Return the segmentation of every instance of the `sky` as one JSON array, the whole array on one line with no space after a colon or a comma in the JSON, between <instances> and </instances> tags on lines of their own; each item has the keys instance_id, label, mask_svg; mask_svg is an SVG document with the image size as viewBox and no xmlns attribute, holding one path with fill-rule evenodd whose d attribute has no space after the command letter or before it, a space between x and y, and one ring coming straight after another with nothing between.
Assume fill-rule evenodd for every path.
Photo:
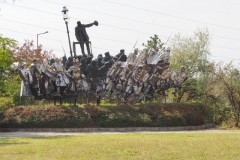
<instances>
[{"instance_id":1,"label":"sky","mask_svg":"<svg viewBox=\"0 0 240 160\"><path fill-rule=\"evenodd\" d=\"M18 41L19 45L23 44L27 40L33 40L36 48L38 39L38 44L42 45L44 50L52 50L57 57L61 57L65 54L70 57L70 49L66 26L62 16L62 11L64 5L68 8L69 23L68 24L71 44L77 41L74 33L78 20L83 24L91 23L96 20L99 22L99 26L93 26L86 29L92 45L92 51L95 57L99 54L103 54L108 51L111 55L115 55L119 53L120 49L125 49L125 53L128 54L132 52L134 47L139 49L143 48L142 44L146 42L156 33L162 41L167 43L168 39L179 33L185 36L192 36L197 29L208 28L211 40L210 49L211 54L210 59L217 62L221 61L226 62L233 61L239 68L240 64L240 59L239 55L240 49L240 23L239 19L240 11L240 1L236 0L142 0L123 0L119 1L115 0L22 0L0 0L0 34L4 37L12 38ZM80 46L76 46L78 56L80 53ZM49 31L45 34L40 34L47 31Z\"/></svg>"}]
</instances>

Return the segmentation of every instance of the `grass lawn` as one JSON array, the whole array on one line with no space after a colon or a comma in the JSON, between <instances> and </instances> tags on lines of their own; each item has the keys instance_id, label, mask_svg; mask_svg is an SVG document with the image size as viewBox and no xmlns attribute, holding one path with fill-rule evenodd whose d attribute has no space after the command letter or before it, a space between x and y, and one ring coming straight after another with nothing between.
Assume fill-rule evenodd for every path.
<instances>
[{"instance_id":1,"label":"grass lawn","mask_svg":"<svg viewBox=\"0 0 240 160\"><path fill-rule=\"evenodd\" d=\"M223 133L178 133L139 133L105 134L83 134L66 136L19 138L0 138L0 159L13 160L41 160L54 159L58 160L65 159L86 159L90 160L97 159L111 159L109 160L121 159L125 160L132 159L142 159L146 160L151 159L167 159L171 160L180 159L222 160L240 160L240 132L234 133L235 132Z\"/></svg>"}]
</instances>

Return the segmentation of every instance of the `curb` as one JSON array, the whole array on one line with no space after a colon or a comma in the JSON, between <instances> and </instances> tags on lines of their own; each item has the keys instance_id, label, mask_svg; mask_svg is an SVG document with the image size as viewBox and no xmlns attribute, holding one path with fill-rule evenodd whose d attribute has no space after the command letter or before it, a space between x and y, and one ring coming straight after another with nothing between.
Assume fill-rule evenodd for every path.
<instances>
[{"instance_id":1,"label":"curb","mask_svg":"<svg viewBox=\"0 0 240 160\"><path fill-rule=\"evenodd\" d=\"M201 130L206 129L213 128L216 126L212 124L204 124L206 125L194 126L188 126L170 127L133 127L115 128L0 128L0 132L124 132L143 131L182 131L197 130Z\"/></svg>"}]
</instances>

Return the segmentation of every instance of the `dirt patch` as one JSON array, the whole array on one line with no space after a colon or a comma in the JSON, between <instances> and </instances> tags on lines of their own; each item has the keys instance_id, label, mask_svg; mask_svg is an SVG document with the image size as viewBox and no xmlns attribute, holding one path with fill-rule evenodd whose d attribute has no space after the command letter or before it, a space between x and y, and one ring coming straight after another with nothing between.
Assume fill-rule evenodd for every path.
<instances>
[{"instance_id":1,"label":"dirt patch","mask_svg":"<svg viewBox=\"0 0 240 160\"><path fill-rule=\"evenodd\" d=\"M10 138L23 137L21 138L28 137L34 137L51 136L59 136L74 135L91 134L124 134L141 133L152 133L156 134L156 133L160 134L165 133L240 133L240 130L229 130L218 128L213 128L211 129L200 130L188 131L163 131L149 132L145 131L129 132L91 132L85 133L67 132L0 132L0 139L3 138Z\"/></svg>"}]
</instances>

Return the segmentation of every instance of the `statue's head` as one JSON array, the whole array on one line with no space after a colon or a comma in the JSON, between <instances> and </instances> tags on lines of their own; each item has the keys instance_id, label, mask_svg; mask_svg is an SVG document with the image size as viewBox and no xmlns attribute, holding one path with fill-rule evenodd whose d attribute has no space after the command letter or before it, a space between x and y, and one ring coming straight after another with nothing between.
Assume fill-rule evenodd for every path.
<instances>
[{"instance_id":1,"label":"statue's head","mask_svg":"<svg viewBox=\"0 0 240 160\"><path fill-rule=\"evenodd\" d=\"M73 57L69 56L71 57L68 57L68 61L72 61L71 62L73 61Z\"/></svg>"},{"instance_id":2,"label":"statue's head","mask_svg":"<svg viewBox=\"0 0 240 160\"><path fill-rule=\"evenodd\" d=\"M151 66L147 64L143 64L142 67L144 68L141 68L147 71L151 71Z\"/></svg>"},{"instance_id":3,"label":"statue's head","mask_svg":"<svg viewBox=\"0 0 240 160\"><path fill-rule=\"evenodd\" d=\"M77 21L77 25L80 26L81 26L81 22L79 21Z\"/></svg>"},{"instance_id":4,"label":"statue's head","mask_svg":"<svg viewBox=\"0 0 240 160\"><path fill-rule=\"evenodd\" d=\"M137 56L138 52L138 48L135 48L134 51L134 52Z\"/></svg>"},{"instance_id":5,"label":"statue's head","mask_svg":"<svg viewBox=\"0 0 240 160\"><path fill-rule=\"evenodd\" d=\"M143 66L142 65L137 68L138 72L141 72L143 70Z\"/></svg>"},{"instance_id":6,"label":"statue's head","mask_svg":"<svg viewBox=\"0 0 240 160\"><path fill-rule=\"evenodd\" d=\"M66 61L67 59L65 55L62 57L62 60Z\"/></svg>"},{"instance_id":7,"label":"statue's head","mask_svg":"<svg viewBox=\"0 0 240 160\"><path fill-rule=\"evenodd\" d=\"M169 46L166 50L166 52L170 52L171 50Z\"/></svg>"},{"instance_id":8,"label":"statue's head","mask_svg":"<svg viewBox=\"0 0 240 160\"><path fill-rule=\"evenodd\" d=\"M54 58L51 58L50 61L50 65L54 63L55 62Z\"/></svg>"},{"instance_id":9,"label":"statue's head","mask_svg":"<svg viewBox=\"0 0 240 160\"><path fill-rule=\"evenodd\" d=\"M111 53L107 52L105 54L106 57L110 56L110 54Z\"/></svg>"},{"instance_id":10,"label":"statue's head","mask_svg":"<svg viewBox=\"0 0 240 160\"><path fill-rule=\"evenodd\" d=\"M130 62L128 65L129 70L130 69L134 68L133 67L133 66Z\"/></svg>"},{"instance_id":11,"label":"statue's head","mask_svg":"<svg viewBox=\"0 0 240 160\"><path fill-rule=\"evenodd\" d=\"M88 55L87 57L87 61L90 61L94 58L92 56Z\"/></svg>"},{"instance_id":12,"label":"statue's head","mask_svg":"<svg viewBox=\"0 0 240 160\"><path fill-rule=\"evenodd\" d=\"M86 59L84 58L83 57L80 61L82 65L85 65L86 63Z\"/></svg>"},{"instance_id":13,"label":"statue's head","mask_svg":"<svg viewBox=\"0 0 240 160\"><path fill-rule=\"evenodd\" d=\"M39 63L39 58L34 57L32 61L33 61L34 64Z\"/></svg>"},{"instance_id":14,"label":"statue's head","mask_svg":"<svg viewBox=\"0 0 240 160\"><path fill-rule=\"evenodd\" d=\"M182 67L180 68L181 72L185 72L185 68L186 69L184 66L180 66Z\"/></svg>"},{"instance_id":15,"label":"statue's head","mask_svg":"<svg viewBox=\"0 0 240 160\"><path fill-rule=\"evenodd\" d=\"M80 64L78 58L74 58L73 61L75 65L79 65Z\"/></svg>"},{"instance_id":16,"label":"statue's head","mask_svg":"<svg viewBox=\"0 0 240 160\"><path fill-rule=\"evenodd\" d=\"M60 62L60 59L56 57L55 56L54 60L56 63Z\"/></svg>"},{"instance_id":17,"label":"statue's head","mask_svg":"<svg viewBox=\"0 0 240 160\"><path fill-rule=\"evenodd\" d=\"M48 65L48 60L47 59L43 59L43 65L46 66Z\"/></svg>"},{"instance_id":18,"label":"statue's head","mask_svg":"<svg viewBox=\"0 0 240 160\"><path fill-rule=\"evenodd\" d=\"M121 61L117 61L119 62L116 62L116 67L120 67L121 65Z\"/></svg>"},{"instance_id":19,"label":"statue's head","mask_svg":"<svg viewBox=\"0 0 240 160\"><path fill-rule=\"evenodd\" d=\"M125 50L123 48L122 50L121 48L120 53L124 54Z\"/></svg>"},{"instance_id":20,"label":"statue's head","mask_svg":"<svg viewBox=\"0 0 240 160\"><path fill-rule=\"evenodd\" d=\"M97 64L97 61L95 60L94 60L90 63L94 66L98 65Z\"/></svg>"},{"instance_id":21,"label":"statue's head","mask_svg":"<svg viewBox=\"0 0 240 160\"><path fill-rule=\"evenodd\" d=\"M99 61L100 60L103 58L102 54L99 54L98 57Z\"/></svg>"},{"instance_id":22,"label":"statue's head","mask_svg":"<svg viewBox=\"0 0 240 160\"><path fill-rule=\"evenodd\" d=\"M25 69L26 67L26 62L22 62L21 63L20 62L18 66L20 67L18 68ZM17 68L17 67L16 66L16 68ZM16 69L15 68L15 70L16 70Z\"/></svg>"},{"instance_id":23,"label":"statue's head","mask_svg":"<svg viewBox=\"0 0 240 160\"><path fill-rule=\"evenodd\" d=\"M81 60L82 56L80 55L77 56L77 57L79 61Z\"/></svg>"}]
</instances>

